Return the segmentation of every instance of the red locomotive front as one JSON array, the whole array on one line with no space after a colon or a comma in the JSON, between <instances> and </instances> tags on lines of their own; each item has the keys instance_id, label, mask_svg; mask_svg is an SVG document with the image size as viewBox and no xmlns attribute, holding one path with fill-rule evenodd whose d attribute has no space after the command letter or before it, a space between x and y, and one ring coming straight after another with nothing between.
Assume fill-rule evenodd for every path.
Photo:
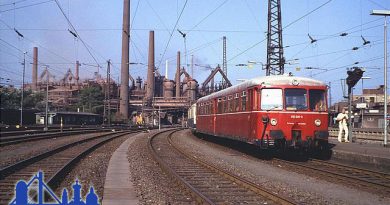
<instances>
[{"instance_id":1,"label":"red locomotive front","mask_svg":"<svg viewBox=\"0 0 390 205\"><path fill-rule=\"evenodd\" d=\"M299 77L289 76L269 76L253 79L202 98L197 101L197 132L235 139L258 145L264 148L307 147L306 148L327 146L328 138L327 89L327 85L314 79Z\"/></svg>"}]
</instances>

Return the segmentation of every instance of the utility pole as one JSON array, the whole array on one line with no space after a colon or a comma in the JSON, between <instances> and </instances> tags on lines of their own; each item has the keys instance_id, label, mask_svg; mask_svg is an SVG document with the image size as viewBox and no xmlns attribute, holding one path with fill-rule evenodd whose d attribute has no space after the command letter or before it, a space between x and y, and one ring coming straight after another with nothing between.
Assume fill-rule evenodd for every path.
<instances>
[{"instance_id":1,"label":"utility pole","mask_svg":"<svg viewBox=\"0 0 390 205\"><path fill-rule=\"evenodd\" d=\"M329 107L332 106L332 89L331 82L329 82Z\"/></svg>"},{"instance_id":2,"label":"utility pole","mask_svg":"<svg viewBox=\"0 0 390 205\"><path fill-rule=\"evenodd\" d=\"M187 62L187 57L186 42L186 36L187 34L178 29L177 30L182 36L184 40L184 52L185 68L189 68L186 66L188 65Z\"/></svg>"},{"instance_id":3,"label":"utility pole","mask_svg":"<svg viewBox=\"0 0 390 205\"><path fill-rule=\"evenodd\" d=\"M386 148L387 144L387 137L388 133L387 128L387 103L387 16L390 16L390 10L373 10L371 13L371 15L375 15L384 16L384 142L383 144Z\"/></svg>"},{"instance_id":4,"label":"utility pole","mask_svg":"<svg viewBox=\"0 0 390 205\"><path fill-rule=\"evenodd\" d=\"M352 95L353 88L352 86L348 86L348 139L349 137L348 141L353 142L354 142L353 139L354 139L352 135L353 134L352 129L353 128L352 121L351 116L352 118L352 97L353 93ZM346 138L345 140L347 140Z\"/></svg>"},{"instance_id":5,"label":"utility pole","mask_svg":"<svg viewBox=\"0 0 390 205\"><path fill-rule=\"evenodd\" d=\"M107 99L108 113L107 111L108 119L108 126L112 125L111 124L111 114L110 97L110 66L111 62L112 61L108 60L107 71L107 93L108 91Z\"/></svg>"},{"instance_id":6,"label":"utility pole","mask_svg":"<svg viewBox=\"0 0 390 205\"><path fill-rule=\"evenodd\" d=\"M48 97L49 91L48 93L49 81L49 74L47 66L46 67L45 69L46 73L46 100L45 115L45 124L44 131L47 131L48 129L48 100L49 102Z\"/></svg>"},{"instance_id":7,"label":"utility pole","mask_svg":"<svg viewBox=\"0 0 390 205\"><path fill-rule=\"evenodd\" d=\"M266 76L273 75L280 75L284 74L284 65L285 61L283 55L282 29L281 5L280 0L268 0L268 21L267 44L267 59L266 72Z\"/></svg>"},{"instance_id":8,"label":"utility pole","mask_svg":"<svg viewBox=\"0 0 390 205\"><path fill-rule=\"evenodd\" d=\"M120 115L122 119L122 120L127 121L128 117L129 95L129 61L129 51L130 29L130 0L124 0L123 13L123 18L122 41L122 48L121 71L121 77L120 100Z\"/></svg>"},{"instance_id":9,"label":"utility pole","mask_svg":"<svg viewBox=\"0 0 390 205\"><path fill-rule=\"evenodd\" d=\"M23 106L24 96L24 92L25 76L25 56L27 52L24 52L23 55L23 68L22 85L21 100L21 104L20 119L20 126L23 126Z\"/></svg>"},{"instance_id":10,"label":"utility pole","mask_svg":"<svg viewBox=\"0 0 390 205\"><path fill-rule=\"evenodd\" d=\"M329 82L328 89L329 102L328 109L332 106L332 102L331 87L331 82ZM333 120L331 119L329 119L329 124L332 125L333 125Z\"/></svg>"},{"instance_id":11,"label":"utility pole","mask_svg":"<svg viewBox=\"0 0 390 205\"><path fill-rule=\"evenodd\" d=\"M161 110L161 106L159 104L159 117L158 115L159 119L158 124L159 124L159 128L157 129L161 130L161 115L160 114Z\"/></svg>"}]
</instances>

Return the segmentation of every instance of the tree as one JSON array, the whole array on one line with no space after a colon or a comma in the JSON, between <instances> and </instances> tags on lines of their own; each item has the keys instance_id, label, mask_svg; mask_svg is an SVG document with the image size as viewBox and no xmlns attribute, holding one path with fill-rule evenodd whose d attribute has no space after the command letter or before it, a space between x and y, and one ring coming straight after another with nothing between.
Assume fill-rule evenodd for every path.
<instances>
[{"instance_id":1,"label":"tree","mask_svg":"<svg viewBox=\"0 0 390 205\"><path fill-rule=\"evenodd\" d=\"M2 87L0 90L1 104L1 108L8 109L20 109L21 94L21 90L19 89L14 88L10 87ZM28 109L35 108L37 109L42 107L44 97L43 93L39 92L34 92L31 90L27 90L24 92L23 107L24 108Z\"/></svg>"},{"instance_id":2,"label":"tree","mask_svg":"<svg viewBox=\"0 0 390 205\"><path fill-rule=\"evenodd\" d=\"M81 90L79 96L79 101L76 105L76 107L81 108L85 108L82 110L89 112L95 113L98 114L102 114L103 112L103 106L104 94L100 86L95 86L91 87L88 87Z\"/></svg>"},{"instance_id":3,"label":"tree","mask_svg":"<svg viewBox=\"0 0 390 205\"><path fill-rule=\"evenodd\" d=\"M19 109L20 107L21 93L18 89L10 87L3 87L0 89L1 107L1 108L8 109Z\"/></svg>"}]
</instances>

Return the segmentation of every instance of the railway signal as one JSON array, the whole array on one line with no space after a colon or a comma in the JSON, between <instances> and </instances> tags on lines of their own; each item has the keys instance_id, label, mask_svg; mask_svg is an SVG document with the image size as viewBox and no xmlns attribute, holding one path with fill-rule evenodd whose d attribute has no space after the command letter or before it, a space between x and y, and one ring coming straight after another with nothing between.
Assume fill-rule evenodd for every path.
<instances>
[{"instance_id":1,"label":"railway signal","mask_svg":"<svg viewBox=\"0 0 390 205\"><path fill-rule=\"evenodd\" d=\"M346 80L349 87L354 87L357 83L362 77L364 72L361 68L355 67L354 66L353 70L351 70L347 71L348 76Z\"/></svg>"},{"instance_id":2,"label":"railway signal","mask_svg":"<svg viewBox=\"0 0 390 205\"><path fill-rule=\"evenodd\" d=\"M346 82L348 86L348 119L349 131L348 135L349 137L349 141L354 142L356 138L352 136L352 118L351 120L352 114L352 107L351 109L352 103L352 89L362 77L364 72L361 68L355 67L351 68L353 69L347 71L348 76L346 80Z\"/></svg>"}]
</instances>

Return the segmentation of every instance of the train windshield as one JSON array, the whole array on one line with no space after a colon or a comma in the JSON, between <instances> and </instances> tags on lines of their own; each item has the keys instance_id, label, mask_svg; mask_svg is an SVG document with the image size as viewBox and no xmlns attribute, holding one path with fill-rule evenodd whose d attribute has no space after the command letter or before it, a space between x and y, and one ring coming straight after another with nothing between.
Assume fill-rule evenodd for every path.
<instances>
[{"instance_id":1,"label":"train windshield","mask_svg":"<svg viewBox=\"0 0 390 205\"><path fill-rule=\"evenodd\" d=\"M285 89L285 94L286 110L307 110L307 93L305 89Z\"/></svg>"},{"instance_id":2,"label":"train windshield","mask_svg":"<svg viewBox=\"0 0 390 205\"><path fill-rule=\"evenodd\" d=\"M261 94L261 109L264 110L282 110L283 108L283 100L282 89L262 89Z\"/></svg>"},{"instance_id":3,"label":"train windshield","mask_svg":"<svg viewBox=\"0 0 390 205\"><path fill-rule=\"evenodd\" d=\"M310 110L313 111L319 111L319 112L323 111L327 111L326 106L326 99L325 94L326 94L324 90L309 90L309 98Z\"/></svg>"}]
</instances>

